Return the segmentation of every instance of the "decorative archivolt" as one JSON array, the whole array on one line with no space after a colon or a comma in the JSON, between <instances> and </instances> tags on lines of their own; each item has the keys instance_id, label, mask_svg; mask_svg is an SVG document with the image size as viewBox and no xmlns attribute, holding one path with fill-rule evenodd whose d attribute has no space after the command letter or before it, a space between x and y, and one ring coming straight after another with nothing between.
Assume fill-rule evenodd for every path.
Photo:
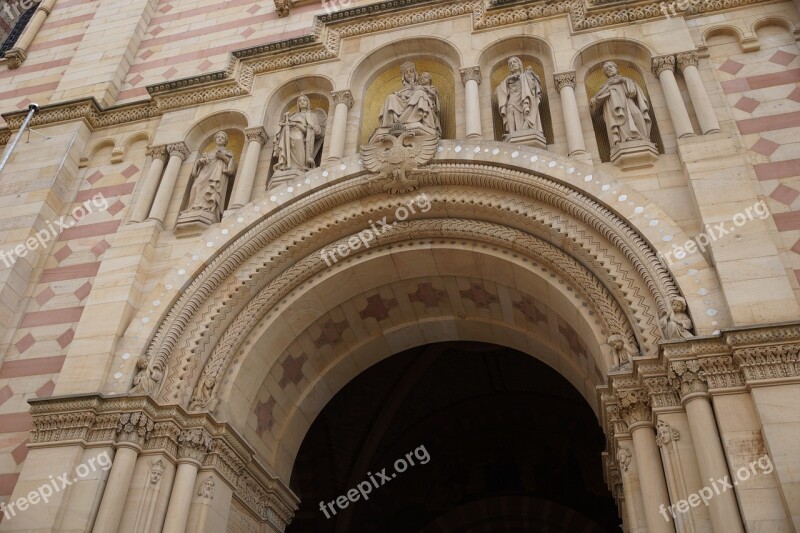
<instances>
[{"instance_id":1,"label":"decorative archivolt","mask_svg":"<svg viewBox=\"0 0 800 533\"><path fill-rule=\"evenodd\" d=\"M487 6L485 0L453 1L432 3L428 0L393 0L316 16L312 34L232 52L227 68L220 71L153 85L146 87L152 100L101 109L94 99L43 106L33 119L31 126L42 125L84 118L92 128L102 128L155 117L167 111L249 94L252 89L254 77L259 74L339 58L341 38L363 35L411 25L471 15L475 31L568 14L574 31L591 30L608 26L664 17L665 7L672 13L683 0L674 0L634 6L622 5L589 6L582 0L563 0L510 7ZM688 16L762 3L767 0L713 0L705 2L694 2L682 13ZM26 112L19 111L3 115L10 130L19 129Z\"/></svg>"},{"instance_id":2,"label":"decorative archivolt","mask_svg":"<svg viewBox=\"0 0 800 533\"><path fill-rule=\"evenodd\" d=\"M607 315L609 334L621 322L629 323L634 336L646 354L662 335L658 327L658 315L665 311L667 302L679 293L675 283L646 241L617 215L595 201L570 187L526 171L505 169L494 164L435 162L430 175L420 179L420 186L434 198L435 209L429 215L488 221L492 219L508 228L522 228L542 241L556 243L589 270L625 311ZM199 376L199 367L203 366L230 324L256 294L291 265L309 261L308 257L329 243L366 227L367 218L401 204L398 197L372 196L368 179L359 173L295 202L262 220L222 250L178 297L149 344L147 355L150 365L167 371L159 396L170 401L186 399L187 389Z\"/></svg>"}]
</instances>

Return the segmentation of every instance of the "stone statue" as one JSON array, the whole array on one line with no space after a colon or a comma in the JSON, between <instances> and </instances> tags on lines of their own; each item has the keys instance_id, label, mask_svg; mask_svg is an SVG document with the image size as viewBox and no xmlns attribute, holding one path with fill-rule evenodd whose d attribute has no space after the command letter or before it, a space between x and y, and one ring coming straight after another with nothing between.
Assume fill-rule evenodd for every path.
<instances>
[{"instance_id":1,"label":"stone statue","mask_svg":"<svg viewBox=\"0 0 800 533\"><path fill-rule=\"evenodd\" d=\"M191 173L192 186L186 210L182 212L179 218L179 223L185 221L189 218L200 217L208 223L218 223L221 219L224 208L229 179L233 179L236 171L236 163L233 153L227 149L228 137L225 132L221 131L214 135L216 146L214 150L205 153L196 161Z\"/></svg>"},{"instance_id":2,"label":"stone statue","mask_svg":"<svg viewBox=\"0 0 800 533\"><path fill-rule=\"evenodd\" d=\"M203 409L209 402L216 383L216 378L212 375L205 375L201 380L191 401L190 406L190 410Z\"/></svg>"},{"instance_id":3,"label":"stone statue","mask_svg":"<svg viewBox=\"0 0 800 533\"><path fill-rule=\"evenodd\" d=\"M656 427L656 442L659 447L669 444L671 441L680 439L680 434L678 431L662 420L659 420Z\"/></svg>"},{"instance_id":4,"label":"stone statue","mask_svg":"<svg viewBox=\"0 0 800 533\"><path fill-rule=\"evenodd\" d=\"M617 451L616 458L623 472L627 472L629 466L631 461L632 455L629 449L624 447L618 447Z\"/></svg>"},{"instance_id":5,"label":"stone statue","mask_svg":"<svg viewBox=\"0 0 800 533\"><path fill-rule=\"evenodd\" d=\"M534 71L529 67L523 71L522 61L517 57L511 57L508 61L510 73L500 84L495 91L499 113L502 117L506 135L503 140L510 142L520 142L521 134L536 135L539 139L539 144L544 145L544 136L539 107L542 99L542 90L541 81Z\"/></svg>"},{"instance_id":6,"label":"stone statue","mask_svg":"<svg viewBox=\"0 0 800 533\"><path fill-rule=\"evenodd\" d=\"M154 485L158 484L161 479L162 479L165 469L164 465L161 459L156 460L151 462L150 479L150 483Z\"/></svg>"},{"instance_id":7,"label":"stone statue","mask_svg":"<svg viewBox=\"0 0 800 533\"><path fill-rule=\"evenodd\" d=\"M403 88L391 94L386 98L379 118L381 126L373 133L373 138L387 132L392 128L398 129L400 124L405 130L419 130L420 132L441 137L440 106L438 91L432 83L431 75L425 71L418 77L415 65L409 61L402 65L401 70Z\"/></svg>"},{"instance_id":8,"label":"stone statue","mask_svg":"<svg viewBox=\"0 0 800 533\"><path fill-rule=\"evenodd\" d=\"M133 380L133 384L130 393L145 393L150 394L154 392L157 385L163 377L163 371L158 365L154 365L152 368L148 367L148 360L144 357L140 357L137 361L137 366L138 372Z\"/></svg>"},{"instance_id":9,"label":"stone statue","mask_svg":"<svg viewBox=\"0 0 800 533\"><path fill-rule=\"evenodd\" d=\"M691 332L693 326L692 321L686 312L687 308L687 304L685 299L681 297L674 297L671 302L671 309L660 318L660 324L664 332L666 340L690 338L694 336Z\"/></svg>"},{"instance_id":10,"label":"stone statue","mask_svg":"<svg viewBox=\"0 0 800 533\"><path fill-rule=\"evenodd\" d=\"M626 342L624 337L620 334L613 334L608 338L607 343L612 347L613 368L617 369L627 364L637 355L637 351Z\"/></svg>"},{"instance_id":11,"label":"stone statue","mask_svg":"<svg viewBox=\"0 0 800 533\"><path fill-rule=\"evenodd\" d=\"M294 173L301 173L316 167L316 158L321 149L324 136L327 114L321 109L312 110L309 98L302 94L297 100L297 112L285 112L279 124L280 128L277 134L273 152L277 160L274 168L275 172L284 171L294 171Z\"/></svg>"},{"instance_id":12,"label":"stone statue","mask_svg":"<svg viewBox=\"0 0 800 533\"><path fill-rule=\"evenodd\" d=\"M601 112L606 125L609 141L612 147L631 141L650 141L651 123L649 104L644 93L637 83L629 78L619 75L616 63L608 61L603 64L603 71L608 79L591 100L592 113Z\"/></svg>"}]
</instances>

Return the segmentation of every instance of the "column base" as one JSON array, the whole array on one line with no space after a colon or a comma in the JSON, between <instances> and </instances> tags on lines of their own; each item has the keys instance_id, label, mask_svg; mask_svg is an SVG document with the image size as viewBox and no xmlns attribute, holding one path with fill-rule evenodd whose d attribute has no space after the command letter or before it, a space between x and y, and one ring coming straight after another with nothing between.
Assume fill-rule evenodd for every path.
<instances>
[{"instance_id":1,"label":"column base","mask_svg":"<svg viewBox=\"0 0 800 533\"><path fill-rule=\"evenodd\" d=\"M211 212L200 210L190 210L180 213L175 227L176 236L180 238L198 235L206 230L209 226L218 222L215 215Z\"/></svg>"}]
</instances>

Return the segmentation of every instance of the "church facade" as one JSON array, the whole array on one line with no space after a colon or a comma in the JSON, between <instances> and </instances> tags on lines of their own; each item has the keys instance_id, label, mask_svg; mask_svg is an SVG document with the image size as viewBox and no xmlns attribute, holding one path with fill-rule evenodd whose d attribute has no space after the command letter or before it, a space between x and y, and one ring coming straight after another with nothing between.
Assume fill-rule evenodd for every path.
<instances>
[{"instance_id":1,"label":"church facade","mask_svg":"<svg viewBox=\"0 0 800 533\"><path fill-rule=\"evenodd\" d=\"M800 166L800 10L797 1L411 0L226 0L43 0L10 3L3 18L0 102L5 159L0 170L0 531L128 532L455 531L793 532L800 528Z\"/></svg>"}]
</instances>

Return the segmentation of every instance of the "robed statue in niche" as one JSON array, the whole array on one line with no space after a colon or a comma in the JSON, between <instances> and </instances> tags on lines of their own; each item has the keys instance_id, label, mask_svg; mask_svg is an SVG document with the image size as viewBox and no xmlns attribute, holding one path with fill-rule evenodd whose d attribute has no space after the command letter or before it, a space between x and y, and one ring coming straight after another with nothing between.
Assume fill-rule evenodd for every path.
<instances>
[{"instance_id":1,"label":"robed statue in niche","mask_svg":"<svg viewBox=\"0 0 800 533\"><path fill-rule=\"evenodd\" d=\"M291 173L301 173L316 167L316 159L321 149L324 137L327 114L321 109L312 109L309 97L302 95L297 98L297 112L284 112L279 124L279 130L276 136L273 153L277 161L274 167L276 174L286 171L292 171Z\"/></svg>"},{"instance_id":2,"label":"robed statue in niche","mask_svg":"<svg viewBox=\"0 0 800 533\"><path fill-rule=\"evenodd\" d=\"M214 134L215 147L209 151L202 154L195 163L190 174L191 188L185 210L179 215L178 224L186 223L189 219L207 224L217 223L221 220L224 209L229 181L234 178L236 171L236 162L233 153L227 149L228 136L223 130Z\"/></svg>"},{"instance_id":3,"label":"robed statue in niche","mask_svg":"<svg viewBox=\"0 0 800 533\"><path fill-rule=\"evenodd\" d=\"M519 57L512 57L507 61L510 73L498 86L495 92L498 110L502 118L505 132L504 142L520 142L520 137L537 137L538 143L525 143L544 145L544 136L542 122L539 108L542 100L542 89L541 80L531 67L523 70L523 64Z\"/></svg>"},{"instance_id":4,"label":"robed statue in niche","mask_svg":"<svg viewBox=\"0 0 800 533\"><path fill-rule=\"evenodd\" d=\"M394 127L396 129L415 130L425 134L441 137L442 130L440 119L441 107L437 88L433 85L430 73L424 72L418 76L415 64L406 61L401 68L401 72L403 87L386 98L379 118L380 126L373 135L385 132Z\"/></svg>"},{"instance_id":5,"label":"robed statue in niche","mask_svg":"<svg viewBox=\"0 0 800 533\"><path fill-rule=\"evenodd\" d=\"M642 141L649 142L651 135L651 121L649 103L643 91L635 81L619 74L618 67L613 61L608 61L603 64L603 71L607 79L591 100L592 112L601 112L606 125L609 141L612 148L619 144L634 141Z\"/></svg>"}]
</instances>

